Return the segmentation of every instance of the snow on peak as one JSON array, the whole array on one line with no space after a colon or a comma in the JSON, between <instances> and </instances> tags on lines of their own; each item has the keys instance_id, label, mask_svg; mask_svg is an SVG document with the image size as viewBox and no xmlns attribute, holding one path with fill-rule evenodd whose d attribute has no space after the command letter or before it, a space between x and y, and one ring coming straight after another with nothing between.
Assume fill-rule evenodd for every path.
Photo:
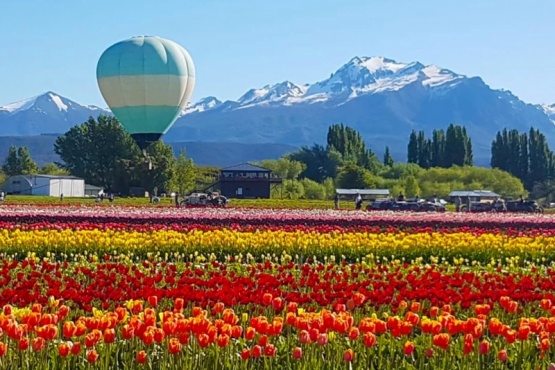
<instances>
[{"instance_id":1,"label":"snow on peak","mask_svg":"<svg viewBox=\"0 0 555 370\"><path fill-rule=\"evenodd\" d=\"M186 107L182 110L181 116L192 113L197 112L202 112L216 107L222 104L222 102L213 96L209 96L201 99L197 103L193 104L189 102Z\"/></svg>"},{"instance_id":2,"label":"snow on peak","mask_svg":"<svg viewBox=\"0 0 555 370\"><path fill-rule=\"evenodd\" d=\"M48 91L44 93L31 98L12 103L0 108L0 113L6 112L10 115L14 115L29 110L40 112L43 114L65 114L71 111L80 111L84 109L88 111L101 111L106 110L95 106L82 106L51 91Z\"/></svg>"},{"instance_id":3,"label":"snow on peak","mask_svg":"<svg viewBox=\"0 0 555 370\"><path fill-rule=\"evenodd\" d=\"M289 98L297 98L301 97L306 93L307 87L298 85L289 81L286 81L272 85L267 85L259 89L252 89L239 98L238 102L242 105L248 105L265 102L270 102L285 101L286 104Z\"/></svg>"},{"instance_id":4,"label":"snow on peak","mask_svg":"<svg viewBox=\"0 0 555 370\"><path fill-rule=\"evenodd\" d=\"M60 111L66 111L66 113L68 109L68 105L66 105L62 99L57 95L54 94L50 92L47 94L54 103L59 110Z\"/></svg>"},{"instance_id":5,"label":"snow on peak","mask_svg":"<svg viewBox=\"0 0 555 370\"><path fill-rule=\"evenodd\" d=\"M27 99L12 103L2 107L0 107L0 111L6 111L9 113L15 113L19 111L26 110L30 108L34 105L36 100L38 96L36 96Z\"/></svg>"},{"instance_id":6,"label":"snow on peak","mask_svg":"<svg viewBox=\"0 0 555 370\"><path fill-rule=\"evenodd\" d=\"M433 66L425 66L419 62L403 63L391 59L379 57L355 57L332 74L329 79L314 84L308 90L307 95L314 95L328 99L333 96L344 96L348 99L364 94L399 90L408 85L419 81L424 87L433 88L462 77L448 70Z\"/></svg>"},{"instance_id":7,"label":"snow on peak","mask_svg":"<svg viewBox=\"0 0 555 370\"><path fill-rule=\"evenodd\" d=\"M555 123L555 104L547 105L549 104L540 104L539 106L542 111L546 114L553 123L554 125Z\"/></svg>"},{"instance_id":8,"label":"snow on peak","mask_svg":"<svg viewBox=\"0 0 555 370\"><path fill-rule=\"evenodd\" d=\"M426 77L422 82L424 86L434 87L445 84L445 83L464 78L465 76L457 74L449 70L445 69L439 67L434 65L423 67L422 71Z\"/></svg>"}]
</instances>

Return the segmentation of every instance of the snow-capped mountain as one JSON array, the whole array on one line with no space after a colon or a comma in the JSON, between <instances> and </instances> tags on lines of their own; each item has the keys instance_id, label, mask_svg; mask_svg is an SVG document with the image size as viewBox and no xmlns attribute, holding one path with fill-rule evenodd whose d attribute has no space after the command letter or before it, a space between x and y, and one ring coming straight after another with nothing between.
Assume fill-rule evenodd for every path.
<instances>
[{"instance_id":1,"label":"snow-capped mountain","mask_svg":"<svg viewBox=\"0 0 555 370\"><path fill-rule=\"evenodd\" d=\"M165 137L166 142L200 141L247 143L275 143L299 146L325 142L328 125L341 122L358 130L372 149L379 154L387 144L396 160L405 160L408 138L411 130L424 130L430 133L434 129L445 128L452 123L465 125L473 140L475 161L480 164L489 164L491 142L498 131L505 128L527 131L532 125L546 134L551 146L555 148L555 105L534 105L523 102L509 91L492 89L479 77L469 77L435 65L425 65L419 62L400 62L382 57L355 57L339 68L326 79L309 84L298 84L287 81L249 90L235 101L221 101L214 97L208 97L187 106ZM0 135L35 135L43 133L61 133L93 116L109 112L100 108L83 106L49 91L37 97L0 107Z\"/></svg>"},{"instance_id":2,"label":"snow-capped mountain","mask_svg":"<svg viewBox=\"0 0 555 370\"><path fill-rule=\"evenodd\" d=\"M547 105L549 104L542 104L538 107L540 107L540 109L544 111L547 116L551 119L554 124L555 124L555 104Z\"/></svg>"},{"instance_id":3,"label":"snow-capped mountain","mask_svg":"<svg viewBox=\"0 0 555 370\"><path fill-rule=\"evenodd\" d=\"M300 86L288 81L284 81L284 82L272 85L267 85L259 89L251 89L237 100L242 107L251 106L258 104L279 104L288 105L293 103L302 102L301 98L305 95L307 88L306 86Z\"/></svg>"},{"instance_id":4,"label":"snow-capped mountain","mask_svg":"<svg viewBox=\"0 0 555 370\"><path fill-rule=\"evenodd\" d=\"M186 114L193 113L203 112L210 109L215 108L223 103L215 97L210 96L202 99L198 101L198 102L194 104L188 103L186 107L182 112L180 116L182 116Z\"/></svg>"},{"instance_id":5,"label":"snow-capped mountain","mask_svg":"<svg viewBox=\"0 0 555 370\"><path fill-rule=\"evenodd\" d=\"M555 107L547 108L525 103L509 91L491 89L480 77L469 77L435 65L425 65L419 62L405 63L382 57L355 57L339 68L326 79L310 84L297 84L287 81L249 90L236 101L228 101L202 112L188 112L181 117L167 135L167 140L202 140L242 142L273 142L299 145L310 145L315 142L324 143L329 124L341 122L358 130L370 146L379 154L387 144L398 161L406 159L406 147L410 130L415 129L430 132L434 129L445 128L452 123L465 125L474 142L474 156L478 163L489 164L491 142L498 131L506 127L527 131L531 125L541 130L551 139L555 138ZM555 140L549 144L555 148Z\"/></svg>"},{"instance_id":6,"label":"snow-capped mountain","mask_svg":"<svg viewBox=\"0 0 555 370\"><path fill-rule=\"evenodd\" d=\"M90 116L97 117L100 113L110 113L102 108L94 106L84 106L50 91L40 95L0 107L0 124L1 136L6 136L13 135L17 136L36 135L47 133L63 133L73 126L86 121Z\"/></svg>"}]
</instances>

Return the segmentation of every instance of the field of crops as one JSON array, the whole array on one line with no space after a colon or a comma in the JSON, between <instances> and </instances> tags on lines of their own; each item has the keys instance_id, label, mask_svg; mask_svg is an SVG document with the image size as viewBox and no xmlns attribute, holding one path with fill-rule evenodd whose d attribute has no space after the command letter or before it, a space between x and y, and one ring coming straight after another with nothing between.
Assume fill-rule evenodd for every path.
<instances>
[{"instance_id":1,"label":"field of crops","mask_svg":"<svg viewBox=\"0 0 555 370\"><path fill-rule=\"evenodd\" d=\"M555 369L555 216L546 215L397 213L315 209L192 209L119 206L97 207L74 205L0 205L0 369L393 369Z\"/></svg>"}]
</instances>

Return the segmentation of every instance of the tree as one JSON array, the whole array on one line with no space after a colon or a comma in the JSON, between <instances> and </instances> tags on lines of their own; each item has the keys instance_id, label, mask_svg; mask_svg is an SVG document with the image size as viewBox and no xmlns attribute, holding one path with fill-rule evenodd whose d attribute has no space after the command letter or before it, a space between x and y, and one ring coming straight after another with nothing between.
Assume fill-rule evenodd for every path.
<instances>
[{"instance_id":1,"label":"tree","mask_svg":"<svg viewBox=\"0 0 555 370\"><path fill-rule=\"evenodd\" d=\"M152 195L156 195L159 191L164 190L167 192L175 175L175 159L172 147L160 141L156 141L148 146L146 149L147 156L151 162L150 164L143 160L143 166L136 166L138 176L142 187L148 191ZM140 163L140 158L136 161Z\"/></svg>"},{"instance_id":2,"label":"tree","mask_svg":"<svg viewBox=\"0 0 555 370\"><path fill-rule=\"evenodd\" d=\"M186 157L186 153L185 150L181 150L180 153L175 162L175 174L173 180L172 188L176 189L181 195L187 194L193 190L195 186L196 182L195 167L192 159Z\"/></svg>"},{"instance_id":3,"label":"tree","mask_svg":"<svg viewBox=\"0 0 555 370\"><path fill-rule=\"evenodd\" d=\"M329 151L321 145L315 144L311 147L303 146L299 150L288 155L287 158L294 161L300 162L305 164L305 169L300 173L300 177L310 179L321 183L326 177L335 177L337 173L337 169L342 160L341 155L335 151Z\"/></svg>"},{"instance_id":4,"label":"tree","mask_svg":"<svg viewBox=\"0 0 555 370\"><path fill-rule=\"evenodd\" d=\"M337 186L340 188L350 188L359 189L370 188L374 188L378 187L379 182L379 178L373 175L370 171L355 164L351 162L346 164L340 171L337 178Z\"/></svg>"},{"instance_id":5,"label":"tree","mask_svg":"<svg viewBox=\"0 0 555 370\"><path fill-rule=\"evenodd\" d=\"M5 174L9 176L16 175L23 175L34 174L38 172L38 168L36 164L33 160L26 146L17 147L15 146L10 146L9 150L8 155L3 166L2 165L2 170Z\"/></svg>"},{"instance_id":6,"label":"tree","mask_svg":"<svg viewBox=\"0 0 555 370\"><path fill-rule=\"evenodd\" d=\"M531 128L528 134L524 133L520 133L516 130L507 131L506 129L498 133L492 143L491 154L492 152L491 163L492 167L501 169L514 175L523 181L526 188L530 190L534 188L535 184L551 179L554 174L554 168L553 153L549 148L545 136L537 130Z\"/></svg>"},{"instance_id":7,"label":"tree","mask_svg":"<svg viewBox=\"0 0 555 370\"><path fill-rule=\"evenodd\" d=\"M408 176L405 180L404 182L405 196L409 197L413 197L420 194L420 189L416 179L414 176Z\"/></svg>"},{"instance_id":8,"label":"tree","mask_svg":"<svg viewBox=\"0 0 555 370\"><path fill-rule=\"evenodd\" d=\"M445 166L448 167L455 165L460 166L472 165L473 160L471 139L468 136L465 128L461 126L451 124L447 129L445 137L445 150L444 154L445 162Z\"/></svg>"},{"instance_id":9,"label":"tree","mask_svg":"<svg viewBox=\"0 0 555 370\"><path fill-rule=\"evenodd\" d=\"M392 157L388 146L386 146L385 149L383 163L385 166L389 167L393 166L394 162L394 160Z\"/></svg>"},{"instance_id":10,"label":"tree","mask_svg":"<svg viewBox=\"0 0 555 370\"><path fill-rule=\"evenodd\" d=\"M442 167L447 168L456 165L463 166L468 165L472 165L473 161L472 146L471 140L468 136L464 127L451 124L448 128L446 133L442 130L433 130L432 139L426 139L424 131L415 132L413 129L409 138L408 151L408 162L418 164L421 168Z\"/></svg>"},{"instance_id":11,"label":"tree","mask_svg":"<svg viewBox=\"0 0 555 370\"><path fill-rule=\"evenodd\" d=\"M419 156L418 151L418 140L417 135L415 130L412 130L412 131L409 138L408 149L408 155L407 162L410 163L418 163Z\"/></svg>"},{"instance_id":12,"label":"tree","mask_svg":"<svg viewBox=\"0 0 555 370\"><path fill-rule=\"evenodd\" d=\"M369 149L367 149L361 135L357 131L350 127L339 124L329 126L327 137L327 151L330 152L335 151L341 155L343 163L352 162L371 171L376 172L379 170L381 164L373 152Z\"/></svg>"},{"instance_id":13,"label":"tree","mask_svg":"<svg viewBox=\"0 0 555 370\"><path fill-rule=\"evenodd\" d=\"M2 167L2 172L8 176L17 175L21 174L21 170L18 158L17 147L15 146L10 146L8 154Z\"/></svg>"},{"instance_id":14,"label":"tree","mask_svg":"<svg viewBox=\"0 0 555 370\"><path fill-rule=\"evenodd\" d=\"M53 163L47 163L41 167L38 171L39 174L56 175L68 175L69 173L68 171L58 166L57 164Z\"/></svg>"},{"instance_id":15,"label":"tree","mask_svg":"<svg viewBox=\"0 0 555 370\"><path fill-rule=\"evenodd\" d=\"M86 182L94 185L101 186L114 191L125 191L129 189L113 189L113 185L121 180L121 171L125 170L129 174L138 163L134 163L140 156L139 150L131 138L115 118L101 115L97 121L92 117L84 123L72 128L62 136L58 137L54 145L54 149L64 163L61 168L67 169L72 175L84 178Z\"/></svg>"},{"instance_id":16,"label":"tree","mask_svg":"<svg viewBox=\"0 0 555 370\"><path fill-rule=\"evenodd\" d=\"M432 135L431 152L431 156L430 167L446 167L445 156L445 134L443 130L434 130Z\"/></svg>"},{"instance_id":17,"label":"tree","mask_svg":"<svg viewBox=\"0 0 555 370\"><path fill-rule=\"evenodd\" d=\"M307 199L326 199L326 188L324 185L314 181L307 178L305 178L300 181L304 189L304 197Z\"/></svg>"}]
</instances>

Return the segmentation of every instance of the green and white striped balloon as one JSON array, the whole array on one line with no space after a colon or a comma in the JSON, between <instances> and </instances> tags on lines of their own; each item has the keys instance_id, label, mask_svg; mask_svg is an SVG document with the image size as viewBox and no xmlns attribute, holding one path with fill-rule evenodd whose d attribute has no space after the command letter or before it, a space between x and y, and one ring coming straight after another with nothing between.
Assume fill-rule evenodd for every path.
<instances>
[{"instance_id":1,"label":"green and white striped balloon","mask_svg":"<svg viewBox=\"0 0 555 370\"><path fill-rule=\"evenodd\" d=\"M185 49L173 41L154 36L139 36L116 43L107 49L101 56L97 66L97 78L99 87L104 99L116 117L143 150L151 142L157 140L169 130L191 97L195 84L195 68L191 57Z\"/></svg>"}]
</instances>

